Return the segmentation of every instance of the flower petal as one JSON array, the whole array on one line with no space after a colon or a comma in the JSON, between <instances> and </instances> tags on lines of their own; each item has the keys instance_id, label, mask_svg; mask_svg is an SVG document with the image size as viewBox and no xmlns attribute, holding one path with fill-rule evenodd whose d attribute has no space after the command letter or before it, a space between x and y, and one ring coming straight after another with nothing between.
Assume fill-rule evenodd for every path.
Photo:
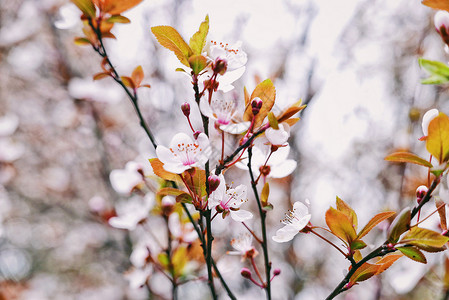
<instances>
[{"instance_id":1,"label":"flower petal","mask_svg":"<svg viewBox=\"0 0 449 300\"><path fill-rule=\"evenodd\" d=\"M235 123L231 123L226 125L222 125L221 124L220 129L228 133L233 134L240 134L244 132L249 128L250 124L249 120L248 122Z\"/></svg>"},{"instance_id":2,"label":"flower petal","mask_svg":"<svg viewBox=\"0 0 449 300\"><path fill-rule=\"evenodd\" d=\"M287 225L282 228L278 230L277 229L276 235L271 238L276 242L280 243L287 242L293 239L296 234L300 232L291 226Z\"/></svg>"},{"instance_id":3,"label":"flower petal","mask_svg":"<svg viewBox=\"0 0 449 300\"><path fill-rule=\"evenodd\" d=\"M277 178L282 178L287 176L291 174L295 169L297 165L297 162L293 160L286 160L281 163L276 165L271 165L271 170L268 176L268 177Z\"/></svg>"},{"instance_id":4,"label":"flower petal","mask_svg":"<svg viewBox=\"0 0 449 300\"><path fill-rule=\"evenodd\" d=\"M250 219L254 216L253 215L251 212L244 210L240 209L237 211L232 211L231 209L230 214L232 219L238 222L242 222L246 220Z\"/></svg>"}]
</instances>

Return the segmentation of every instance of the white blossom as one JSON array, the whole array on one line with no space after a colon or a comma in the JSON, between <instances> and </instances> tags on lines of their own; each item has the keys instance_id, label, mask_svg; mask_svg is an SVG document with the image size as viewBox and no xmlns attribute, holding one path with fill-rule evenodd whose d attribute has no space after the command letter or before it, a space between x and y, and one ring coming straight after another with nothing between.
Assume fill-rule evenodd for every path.
<instances>
[{"instance_id":1,"label":"white blossom","mask_svg":"<svg viewBox=\"0 0 449 300\"><path fill-rule=\"evenodd\" d=\"M309 210L307 206L301 202L299 200L293 204L293 209L289 211L285 214L286 216L281 222L285 225L282 229L277 230L276 235L271 238L275 241L279 243L286 242L292 240L295 235L297 234L307 225L311 218L311 214L309 214ZM309 203L309 200L305 200L306 203Z\"/></svg>"},{"instance_id":2,"label":"white blossom","mask_svg":"<svg viewBox=\"0 0 449 300\"><path fill-rule=\"evenodd\" d=\"M129 194L137 186L143 182L143 177L141 173L140 173L143 169L142 165L132 161L131 161L126 164L125 169L116 169L111 171L110 176L110 180L111 184L115 191L121 194Z\"/></svg>"},{"instance_id":3,"label":"white blossom","mask_svg":"<svg viewBox=\"0 0 449 300\"><path fill-rule=\"evenodd\" d=\"M143 198L141 198L136 196L129 199L124 203L117 207L117 216L109 219L109 224L113 227L122 229L126 229L131 231L135 230L138 224L147 218L150 210L154 204L154 197L152 194L148 194Z\"/></svg>"}]
</instances>

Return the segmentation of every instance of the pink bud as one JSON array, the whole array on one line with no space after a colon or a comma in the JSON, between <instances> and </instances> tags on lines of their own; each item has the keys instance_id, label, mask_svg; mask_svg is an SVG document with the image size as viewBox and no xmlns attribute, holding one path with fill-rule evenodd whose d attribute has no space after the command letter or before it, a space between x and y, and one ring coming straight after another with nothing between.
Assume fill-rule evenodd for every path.
<instances>
[{"instance_id":1,"label":"pink bud","mask_svg":"<svg viewBox=\"0 0 449 300\"><path fill-rule=\"evenodd\" d=\"M197 140L199 135L201 134L201 131L197 131L193 133L193 136L195 140Z\"/></svg>"},{"instance_id":2,"label":"pink bud","mask_svg":"<svg viewBox=\"0 0 449 300\"><path fill-rule=\"evenodd\" d=\"M435 14L434 21L434 22L436 29L441 36L443 40L447 45L449 41L449 12L445 11L439 11Z\"/></svg>"},{"instance_id":3,"label":"pink bud","mask_svg":"<svg viewBox=\"0 0 449 300\"><path fill-rule=\"evenodd\" d=\"M227 66L228 64L226 60L221 58L217 58L213 66L213 72L218 74L223 75L227 70Z\"/></svg>"},{"instance_id":4,"label":"pink bud","mask_svg":"<svg viewBox=\"0 0 449 300\"><path fill-rule=\"evenodd\" d=\"M190 104L186 102L181 105L181 109L183 113L186 117L189 117L190 113Z\"/></svg>"},{"instance_id":5,"label":"pink bud","mask_svg":"<svg viewBox=\"0 0 449 300\"><path fill-rule=\"evenodd\" d=\"M273 272L274 276L276 276L280 275L281 271L280 269L275 269Z\"/></svg>"},{"instance_id":6,"label":"pink bud","mask_svg":"<svg viewBox=\"0 0 449 300\"><path fill-rule=\"evenodd\" d=\"M211 193L215 191L218 187L220 183L220 179L219 176L213 174L208 177L209 188L209 192Z\"/></svg>"},{"instance_id":7,"label":"pink bud","mask_svg":"<svg viewBox=\"0 0 449 300\"><path fill-rule=\"evenodd\" d=\"M252 275L251 271L247 268L243 268L242 267L241 272L242 277L249 279L251 279Z\"/></svg>"},{"instance_id":8,"label":"pink bud","mask_svg":"<svg viewBox=\"0 0 449 300\"><path fill-rule=\"evenodd\" d=\"M428 190L428 188L424 185L422 185L418 187L416 191L417 202L419 203L423 199L426 194Z\"/></svg>"},{"instance_id":9,"label":"pink bud","mask_svg":"<svg viewBox=\"0 0 449 300\"><path fill-rule=\"evenodd\" d=\"M259 112L263 104L263 101L258 97L257 97L253 99L251 103L252 109L252 111L253 115L257 115Z\"/></svg>"}]
</instances>

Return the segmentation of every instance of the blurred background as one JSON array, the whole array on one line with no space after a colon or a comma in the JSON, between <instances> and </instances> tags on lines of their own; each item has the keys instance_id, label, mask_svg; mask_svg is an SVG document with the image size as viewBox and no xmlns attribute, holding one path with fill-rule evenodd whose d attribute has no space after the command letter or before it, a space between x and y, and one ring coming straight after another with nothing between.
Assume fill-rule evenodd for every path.
<instances>
[{"instance_id":1,"label":"blurred background","mask_svg":"<svg viewBox=\"0 0 449 300\"><path fill-rule=\"evenodd\" d=\"M180 72L173 72L179 63L172 53L160 47L150 32L150 26L172 25L187 39L195 32L207 13L211 19L208 39L230 42L241 40L248 57L247 69L233 91L238 99L243 99L243 85L251 91L260 79L271 78L276 86L276 109L280 110L300 99L309 106L301 113L301 120L292 128L290 157L299 163L295 171L287 180L273 180L270 199L275 207L269 218L269 237L280 227L279 220L294 201L310 199L313 225L325 225L324 214L337 195L351 205L359 215L359 225L364 225L377 211L402 209L413 204L416 187L427 182L427 175L423 168L387 163L382 159L394 150L405 149L424 156L426 152L421 137L421 115L432 107L449 113L447 88L421 85L420 80L427 75L418 66L417 58L448 61L441 40L433 26L433 11L417 1L295 0L267 1L146 0L125 14L133 23L113 27L117 39L106 42L111 59L120 74L129 74L138 65L142 65L150 88L139 92L141 109L159 143L167 145L176 132L189 130L180 110L181 103L194 100L189 78ZM0 299L164 299L169 284L156 276L150 278L155 293L149 296L147 289L131 288L123 273L130 268L129 258L137 237L108 225L107 214L98 214L98 206L106 213L130 197L115 192L109 179L111 170L123 169L128 161L134 160L149 168L148 160L156 155L123 91L109 79L93 82L92 75L100 71L101 58L88 46L74 46L73 38L82 35L78 12L75 6L64 0L12 0L0 2ZM343 277L348 264L334 249L312 236L298 235L292 243L280 244L270 243L272 264L283 271L273 282L274 299L324 299ZM442 291L442 253L428 255L428 265L414 263L403 258L389 270L342 295L339 299L438 299ZM264 293L245 283L238 270L244 265L239 258L226 256L234 225L216 230L223 237L214 255L225 269L223 273L241 299L255 299ZM198 283L182 285L180 293L185 299L208 299L206 284ZM382 226L367 237L374 246L381 243L386 237ZM426 226L435 227L438 219L429 219ZM198 111L192 121L199 126ZM242 182L249 180L242 171Z\"/></svg>"}]
</instances>

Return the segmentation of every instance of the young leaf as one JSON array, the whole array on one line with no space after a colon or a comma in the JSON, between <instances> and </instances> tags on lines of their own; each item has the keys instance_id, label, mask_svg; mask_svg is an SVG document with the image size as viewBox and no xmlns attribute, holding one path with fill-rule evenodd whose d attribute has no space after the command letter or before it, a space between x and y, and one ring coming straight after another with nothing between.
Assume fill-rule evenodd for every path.
<instances>
[{"instance_id":1,"label":"young leaf","mask_svg":"<svg viewBox=\"0 0 449 300\"><path fill-rule=\"evenodd\" d=\"M428 229L417 227L412 227L410 231L405 234L399 243L414 245L419 248L427 246L434 247L442 247L449 241L449 237L444 236L437 232Z\"/></svg>"},{"instance_id":2,"label":"young leaf","mask_svg":"<svg viewBox=\"0 0 449 300\"><path fill-rule=\"evenodd\" d=\"M268 120L271 128L276 129L274 130L278 130L279 128L278 122L276 118L273 113L273 112L270 111L268 114Z\"/></svg>"},{"instance_id":3,"label":"young leaf","mask_svg":"<svg viewBox=\"0 0 449 300\"><path fill-rule=\"evenodd\" d=\"M376 263L376 264L381 266L378 271L376 275L378 275L386 270L397 260L403 256L402 254L391 254L385 256L377 262Z\"/></svg>"},{"instance_id":4,"label":"young leaf","mask_svg":"<svg viewBox=\"0 0 449 300\"><path fill-rule=\"evenodd\" d=\"M447 77L449 77L449 66L448 66L444 63L437 61L425 60L427 59L420 58L419 61L420 66L424 68L426 70L433 75L437 75Z\"/></svg>"},{"instance_id":5,"label":"young leaf","mask_svg":"<svg viewBox=\"0 0 449 300\"><path fill-rule=\"evenodd\" d=\"M174 181L178 183L178 184L182 182L182 181L179 175L166 171L163 167L163 163L157 158L152 158L154 159L149 159L151 165L154 173L156 175L163 179L170 181Z\"/></svg>"},{"instance_id":6,"label":"young leaf","mask_svg":"<svg viewBox=\"0 0 449 300\"><path fill-rule=\"evenodd\" d=\"M416 164L431 168L433 167L431 163L424 159L412 153L408 152L396 152L391 154L384 158L384 159L388 161L399 162L403 162Z\"/></svg>"},{"instance_id":7,"label":"young leaf","mask_svg":"<svg viewBox=\"0 0 449 300\"><path fill-rule=\"evenodd\" d=\"M250 97L248 103L250 103L252 99L258 97L263 101L262 107L258 113L255 118L254 129L260 126L270 110L273 106L275 101L276 91L271 79L267 79L257 85ZM251 121L253 117L251 104L246 107L244 115L244 121Z\"/></svg>"},{"instance_id":8,"label":"young leaf","mask_svg":"<svg viewBox=\"0 0 449 300\"><path fill-rule=\"evenodd\" d=\"M261 200L262 206L266 207L268 203L269 191L269 184L270 183L266 182L262 190L261 195Z\"/></svg>"},{"instance_id":9,"label":"young leaf","mask_svg":"<svg viewBox=\"0 0 449 300\"><path fill-rule=\"evenodd\" d=\"M422 3L422 4L435 9L444 10L449 11L449 2L446 0L423 0Z\"/></svg>"},{"instance_id":10,"label":"young leaf","mask_svg":"<svg viewBox=\"0 0 449 300\"><path fill-rule=\"evenodd\" d=\"M325 217L327 225L334 235L338 237L344 241L349 245L355 240L357 236L355 231L352 225L352 223L347 216L342 212L337 210L331 207L327 211Z\"/></svg>"},{"instance_id":11,"label":"young leaf","mask_svg":"<svg viewBox=\"0 0 449 300\"><path fill-rule=\"evenodd\" d=\"M173 27L167 26L157 26L151 28L152 33L154 34L160 44L166 48L174 52L177 57L181 63L188 67L190 67L188 59L193 53L191 49L184 40L181 36Z\"/></svg>"},{"instance_id":12,"label":"young leaf","mask_svg":"<svg viewBox=\"0 0 449 300\"><path fill-rule=\"evenodd\" d=\"M176 201L177 202L186 203L190 203L190 205L193 201L192 196L191 198L190 194L184 193L185 194L181 194L175 197Z\"/></svg>"},{"instance_id":13,"label":"young leaf","mask_svg":"<svg viewBox=\"0 0 449 300\"><path fill-rule=\"evenodd\" d=\"M206 43L206 39L209 29L209 17L210 16L206 15L205 19L200 25L199 29L191 38L189 42L189 45L192 50L194 55L195 54L199 55L201 54Z\"/></svg>"},{"instance_id":14,"label":"young leaf","mask_svg":"<svg viewBox=\"0 0 449 300\"><path fill-rule=\"evenodd\" d=\"M139 87L141 83L144 78L144 74L142 66L138 65L133 71L131 77L138 88L138 85Z\"/></svg>"},{"instance_id":15,"label":"young leaf","mask_svg":"<svg viewBox=\"0 0 449 300\"><path fill-rule=\"evenodd\" d=\"M169 187L165 187L161 189L157 192L157 195L164 196L175 196L175 197L179 196L183 194L187 194L187 193L181 190Z\"/></svg>"},{"instance_id":16,"label":"young leaf","mask_svg":"<svg viewBox=\"0 0 449 300\"><path fill-rule=\"evenodd\" d=\"M357 216L354 210L344 201L337 196L336 198L336 202L337 210L345 214L351 222L354 229L357 230L358 223Z\"/></svg>"},{"instance_id":17,"label":"young leaf","mask_svg":"<svg viewBox=\"0 0 449 300\"><path fill-rule=\"evenodd\" d=\"M449 159L449 117L443 113L441 113L431 121L428 128L428 135L426 141L426 149L435 157L442 163L448 159Z\"/></svg>"},{"instance_id":18,"label":"young leaf","mask_svg":"<svg viewBox=\"0 0 449 300\"><path fill-rule=\"evenodd\" d=\"M108 13L112 15L117 15L139 4L143 0L94 0L98 5L101 8L102 12Z\"/></svg>"},{"instance_id":19,"label":"young leaf","mask_svg":"<svg viewBox=\"0 0 449 300\"><path fill-rule=\"evenodd\" d=\"M98 80L111 76L110 73L106 72L101 72L103 73L97 73L93 75L93 80Z\"/></svg>"},{"instance_id":20,"label":"young leaf","mask_svg":"<svg viewBox=\"0 0 449 300\"><path fill-rule=\"evenodd\" d=\"M190 66L194 74L198 75L207 65L207 58L201 55L192 55L188 60Z\"/></svg>"},{"instance_id":21,"label":"young leaf","mask_svg":"<svg viewBox=\"0 0 449 300\"><path fill-rule=\"evenodd\" d=\"M401 235L403 233L409 229L410 227L411 215L411 211L409 207L408 207L404 209L403 209L400 214L396 217L390 226L389 231L388 238L388 242L392 243L396 243Z\"/></svg>"},{"instance_id":22,"label":"young leaf","mask_svg":"<svg viewBox=\"0 0 449 300\"><path fill-rule=\"evenodd\" d=\"M91 43L87 38L81 37L77 37L74 39L74 43L79 46L84 45L91 45Z\"/></svg>"},{"instance_id":23,"label":"young leaf","mask_svg":"<svg viewBox=\"0 0 449 300\"><path fill-rule=\"evenodd\" d=\"M178 247L174 252L172 258L172 264L174 268L175 277L181 276L188 261L189 257L187 254L187 250L186 247Z\"/></svg>"},{"instance_id":24,"label":"young leaf","mask_svg":"<svg viewBox=\"0 0 449 300\"><path fill-rule=\"evenodd\" d=\"M121 76L121 80L125 86L130 87L128 88L135 89L136 87L136 86L132 78L125 76Z\"/></svg>"},{"instance_id":25,"label":"young leaf","mask_svg":"<svg viewBox=\"0 0 449 300\"><path fill-rule=\"evenodd\" d=\"M376 275L380 268L380 266L367 263L365 263L359 268L355 272L351 277L349 281L350 285L352 285L358 282L364 281L370 278L375 275Z\"/></svg>"},{"instance_id":26,"label":"young leaf","mask_svg":"<svg viewBox=\"0 0 449 300\"><path fill-rule=\"evenodd\" d=\"M307 105L300 105L302 104L302 100L299 100L299 101L288 108L283 112L282 112L278 118L278 122L283 122L287 120L294 115L299 112L303 110Z\"/></svg>"},{"instance_id":27,"label":"young leaf","mask_svg":"<svg viewBox=\"0 0 449 300\"><path fill-rule=\"evenodd\" d=\"M361 240L357 239L352 242L350 246L351 250L359 250L364 248L368 245L366 243Z\"/></svg>"},{"instance_id":28,"label":"young leaf","mask_svg":"<svg viewBox=\"0 0 449 300\"><path fill-rule=\"evenodd\" d=\"M436 198L435 200L435 204L438 209L438 212L440 220L440 225L442 229L443 230L447 230L447 226L446 211L446 205L444 205L444 201L443 201L440 199Z\"/></svg>"},{"instance_id":29,"label":"young leaf","mask_svg":"<svg viewBox=\"0 0 449 300\"><path fill-rule=\"evenodd\" d=\"M126 24L131 22L127 17L119 15L114 15L110 17L106 20L109 23L119 23Z\"/></svg>"},{"instance_id":30,"label":"young leaf","mask_svg":"<svg viewBox=\"0 0 449 300\"><path fill-rule=\"evenodd\" d=\"M421 263L426 264L427 262L425 255L418 249L414 247L399 247L395 248L397 249L407 257L413 260Z\"/></svg>"},{"instance_id":31,"label":"young leaf","mask_svg":"<svg viewBox=\"0 0 449 300\"><path fill-rule=\"evenodd\" d=\"M375 215L364 227L360 232L357 237L359 239L363 237L368 233L376 226L381 222L391 217L396 213L392 211L388 211L390 212L383 212Z\"/></svg>"},{"instance_id":32,"label":"young leaf","mask_svg":"<svg viewBox=\"0 0 449 300\"><path fill-rule=\"evenodd\" d=\"M89 17L94 18L96 17L96 10L94 5L92 2L92 0L71 0L71 2L75 4L85 15Z\"/></svg>"}]
</instances>

